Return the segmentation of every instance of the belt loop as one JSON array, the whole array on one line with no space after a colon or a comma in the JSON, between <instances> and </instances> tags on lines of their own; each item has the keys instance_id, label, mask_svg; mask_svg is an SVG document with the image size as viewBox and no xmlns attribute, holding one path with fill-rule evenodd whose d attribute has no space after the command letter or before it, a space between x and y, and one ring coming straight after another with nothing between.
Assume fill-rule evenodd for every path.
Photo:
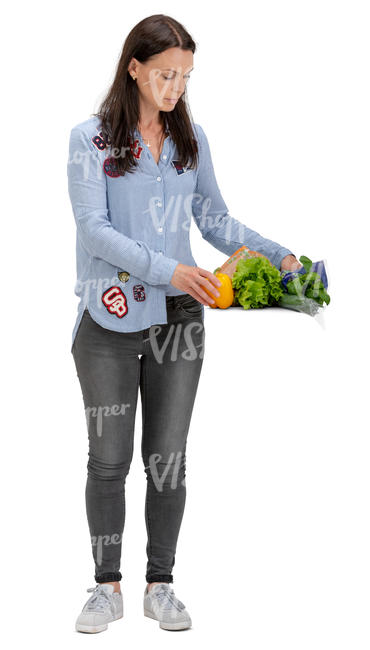
<instances>
[{"instance_id":1,"label":"belt loop","mask_svg":"<svg viewBox=\"0 0 370 650\"><path fill-rule=\"evenodd\" d=\"M174 295L169 295L165 297L167 298L166 299L167 303L168 304L173 308L177 307L176 306L176 296Z\"/></svg>"}]
</instances>

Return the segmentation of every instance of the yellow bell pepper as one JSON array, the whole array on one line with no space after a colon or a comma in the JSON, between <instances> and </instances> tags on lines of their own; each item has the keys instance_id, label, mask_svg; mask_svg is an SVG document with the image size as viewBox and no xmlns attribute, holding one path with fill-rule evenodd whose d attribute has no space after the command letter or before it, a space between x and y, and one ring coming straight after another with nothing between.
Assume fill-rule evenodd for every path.
<instances>
[{"instance_id":1,"label":"yellow bell pepper","mask_svg":"<svg viewBox=\"0 0 370 650\"><path fill-rule=\"evenodd\" d=\"M205 288L206 293L214 299L216 303L209 305L213 308L219 308L224 309L229 307L232 305L234 298L234 291L232 287L231 278L227 274L219 272L213 273L221 282L221 286L216 287L220 294L218 297L213 295Z\"/></svg>"}]
</instances>

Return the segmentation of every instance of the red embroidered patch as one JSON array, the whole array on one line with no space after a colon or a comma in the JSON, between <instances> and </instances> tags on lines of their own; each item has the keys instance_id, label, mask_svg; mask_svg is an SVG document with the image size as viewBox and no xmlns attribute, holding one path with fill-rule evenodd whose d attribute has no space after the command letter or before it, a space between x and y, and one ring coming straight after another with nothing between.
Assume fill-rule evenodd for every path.
<instances>
[{"instance_id":1,"label":"red embroidered patch","mask_svg":"<svg viewBox=\"0 0 370 650\"><path fill-rule=\"evenodd\" d=\"M130 139L130 149L134 156L138 159L140 159L142 150L143 149L140 145L139 147L139 139L135 139L133 143L132 142Z\"/></svg>"},{"instance_id":2,"label":"red embroidered patch","mask_svg":"<svg viewBox=\"0 0 370 650\"><path fill-rule=\"evenodd\" d=\"M144 301L146 296L145 297L145 292L144 288L142 284L138 284L133 286L133 291L134 299L137 301Z\"/></svg>"},{"instance_id":3,"label":"red embroidered patch","mask_svg":"<svg viewBox=\"0 0 370 650\"><path fill-rule=\"evenodd\" d=\"M117 177L120 175L119 172L117 168L116 162L114 157L109 157L104 160L103 167L104 171L108 176L113 177Z\"/></svg>"},{"instance_id":4,"label":"red embroidered patch","mask_svg":"<svg viewBox=\"0 0 370 650\"><path fill-rule=\"evenodd\" d=\"M108 289L102 294L102 300L104 304L107 308L110 313L115 315L120 318L127 314L128 310L126 296L118 286L113 286Z\"/></svg>"}]
</instances>

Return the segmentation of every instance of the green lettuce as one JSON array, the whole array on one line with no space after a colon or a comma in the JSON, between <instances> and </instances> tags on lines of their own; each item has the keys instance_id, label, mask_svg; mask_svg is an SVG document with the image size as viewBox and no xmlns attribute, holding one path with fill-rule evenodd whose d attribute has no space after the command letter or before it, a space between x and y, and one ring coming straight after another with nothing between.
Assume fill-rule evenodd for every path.
<instances>
[{"instance_id":1,"label":"green lettuce","mask_svg":"<svg viewBox=\"0 0 370 650\"><path fill-rule=\"evenodd\" d=\"M232 286L234 290L234 301L241 305L244 309L255 308L259 308L276 305L283 293L283 288L281 282L281 275L277 268L270 263L269 260L263 257L252 257L239 260L232 278Z\"/></svg>"}]
</instances>

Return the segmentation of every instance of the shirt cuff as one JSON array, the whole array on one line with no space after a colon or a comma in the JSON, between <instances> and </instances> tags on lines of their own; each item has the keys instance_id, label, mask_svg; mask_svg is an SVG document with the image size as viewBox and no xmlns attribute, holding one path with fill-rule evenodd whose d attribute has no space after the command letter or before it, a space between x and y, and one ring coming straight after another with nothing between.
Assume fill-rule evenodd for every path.
<instances>
[{"instance_id":1,"label":"shirt cuff","mask_svg":"<svg viewBox=\"0 0 370 650\"><path fill-rule=\"evenodd\" d=\"M275 266L276 266L279 271L281 270L280 267L282 261L284 257L290 254L295 256L295 254L290 250L286 248L279 248L277 252L270 261Z\"/></svg>"},{"instance_id":2,"label":"shirt cuff","mask_svg":"<svg viewBox=\"0 0 370 650\"><path fill-rule=\"evenodd\" d=\"M164 257L162 261L161 268L158 280L158 284L164 284L166 285L170 284L175 269L179 263L179 261L174 259L175 258Z\"/></svg>"}]
</instances>

